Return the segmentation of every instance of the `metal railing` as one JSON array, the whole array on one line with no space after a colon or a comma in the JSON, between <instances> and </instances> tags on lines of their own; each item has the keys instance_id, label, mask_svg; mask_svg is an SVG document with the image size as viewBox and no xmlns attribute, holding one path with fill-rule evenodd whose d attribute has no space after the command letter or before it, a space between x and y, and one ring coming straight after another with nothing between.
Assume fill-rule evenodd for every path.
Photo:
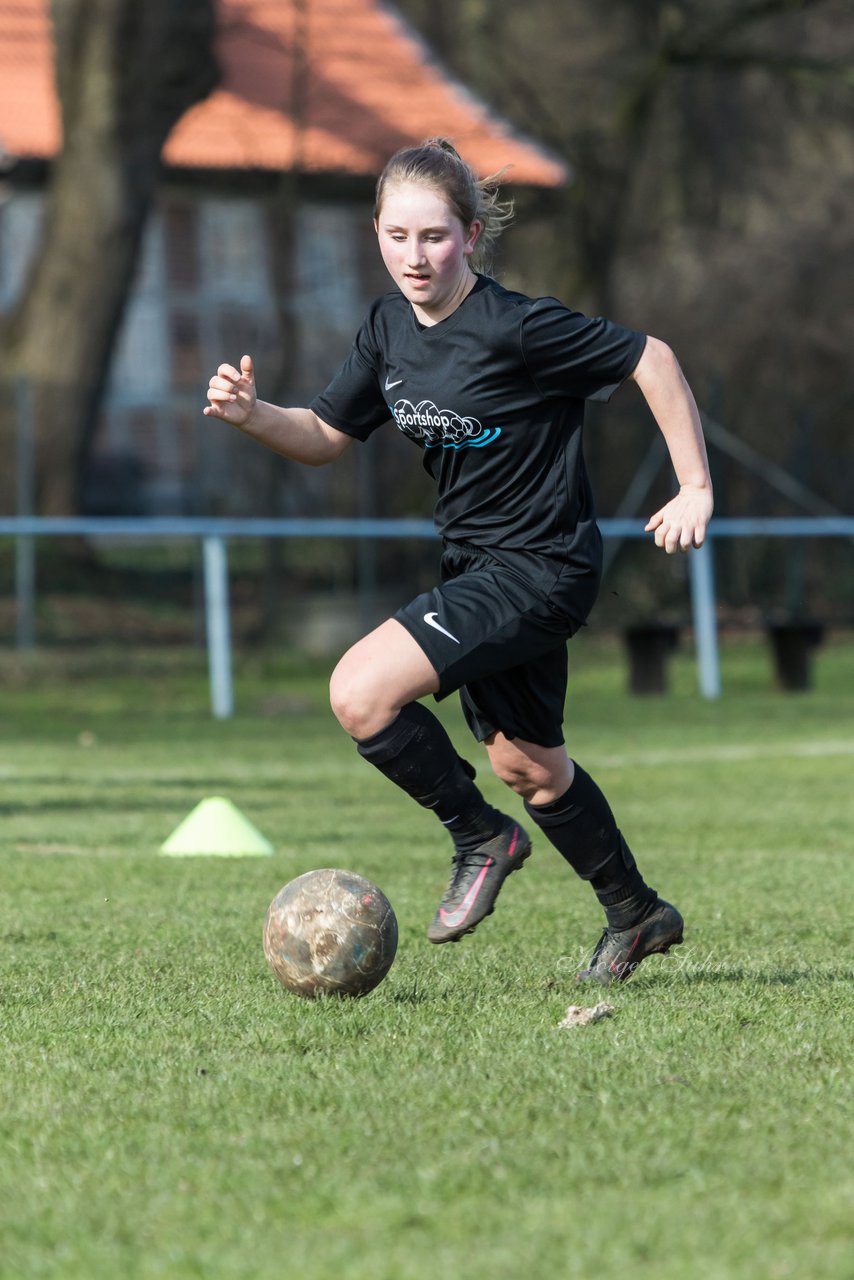
<instances>
[{"instance_id":1,"label":"metal railing","mask_svg":"<svg viewBox=\"0 0 854 1280\"><path fill-rule=\"evenodd\" d=\"M51 517L0 517L0 534L16 538L16 582L18 643L32 636L35 599L35 539L43 537L125 537L150 540L181 538L199 540L202 547L207 650L212 715L220 719L232 716L234 708L227 541L240 538L413 539L437 539L432 521L420 519L287 519ZM702 697L713 700L722 694L715 603L714 544L717 539L732 537L833 537L854 540L854 516L798 518L718 518L711 524L705 545L687 555L699 691ZM604 519L598 522L605 538L650 539L639 519Z\"/></svg>"}]
</instances>

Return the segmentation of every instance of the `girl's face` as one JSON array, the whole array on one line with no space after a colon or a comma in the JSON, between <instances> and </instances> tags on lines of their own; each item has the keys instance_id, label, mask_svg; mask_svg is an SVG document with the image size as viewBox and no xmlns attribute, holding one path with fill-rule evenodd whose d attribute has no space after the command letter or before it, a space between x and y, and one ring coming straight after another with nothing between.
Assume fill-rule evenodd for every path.
<instances>
[{"instance_id":1,"label":"girl's face","mask_svg":"<svg viewBox=\"0 0 854 1280\"><path fill-rule=\"evenodd\" d=\"M395 283L410 302L422 323L434 324L452 313L468 293L475 278L469 263L482 225L476 221L466 229L437 189L419 182L401 182L386 189L375 226L384 263Z\"/></svg>"}]
</instances>

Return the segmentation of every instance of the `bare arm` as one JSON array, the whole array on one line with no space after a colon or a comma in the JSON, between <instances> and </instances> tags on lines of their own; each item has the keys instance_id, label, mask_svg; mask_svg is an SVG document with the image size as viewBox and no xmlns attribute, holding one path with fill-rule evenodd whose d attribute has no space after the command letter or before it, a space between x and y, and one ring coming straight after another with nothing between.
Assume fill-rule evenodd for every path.
<instances>
[{"instance_id":1,"label":"bare arm","mask_svg":"<svg viewBox=\"0 0 854 1280\"><path fill-rule=\"evenodd\" d=\"M312 466L319 466L334 460L353 442L351 437L326 423L311 410L304 408L284 408L257 399L251 356L243 355L239 371L229 364L222 364L210 381L207 395L209 403L203 411L205 415L218 418L233 425L273 451L293 460Z\"/></svg>"},{"instance_id":2,"label":"bare arm","mask_svg":"<svg viewBox=\"0 0 854 1280\"><path fill-rule=\"evenodd\" d=\"M680 487L679 494L652 516L645 527L647 531L654 532L656 545L664 548L668 554L702 545L713 508L712 486L699 412L694 397L672 350L658 339L648 337L645 349L631 377L639 387L664 437Z\"/></svg>"}]
</instances>

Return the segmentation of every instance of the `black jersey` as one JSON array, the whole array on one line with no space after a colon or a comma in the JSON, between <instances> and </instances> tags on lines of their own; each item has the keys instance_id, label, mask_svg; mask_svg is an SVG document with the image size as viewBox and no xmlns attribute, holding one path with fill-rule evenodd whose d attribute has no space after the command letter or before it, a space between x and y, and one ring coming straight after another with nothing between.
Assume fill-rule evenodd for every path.
<instances>
[{"instance_id":1,"label":"black jersey","mask_svg":"<svg viewBox=\"0 0 854 1280\"><path fill-rule=\"evenodd\" d=\"M509 291L488 277L479 276L473 289L454 313L432 327L421 327L409 302L396 290L375 302L357 335L351 353L326 390L310 404L321 420L362 441L389 419L423 451L423 464L439 488L433 518L443 538L488 549L496 558L529 567L538 560L574 564L579 571L598 571L602 550L581 445L585 399L607 400L636 367L646 336L602 319L591 319L550 298L535 299Z\"/></svg>"}]
</instances>

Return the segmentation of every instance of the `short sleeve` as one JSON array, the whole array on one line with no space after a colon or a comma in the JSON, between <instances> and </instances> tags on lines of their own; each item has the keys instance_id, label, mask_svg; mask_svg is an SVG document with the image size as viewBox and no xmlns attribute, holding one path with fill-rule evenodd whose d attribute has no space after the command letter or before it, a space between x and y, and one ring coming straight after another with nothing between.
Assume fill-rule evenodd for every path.
<instances>
[{"instance_id":1,"label":"short sleeve","mask_svg":"<svg viewBox=\"0 0 854 1280\"><path fill-rule=\"evenodd\" d=\"M569 309L555 299L543 298L534 303L523 319L521 337L523 355L530 373L543 396L550 399L574 398L607 401L636 367L646 343L646 335L601 318L591 318Z\"/></svg>"},{"instance_id":2,"label":"short sleeve","mask_svg":"<svg viewBox=\"0 0 854 1280\"><path fill-rule=\"evenodd\" d=\"M349 355L325 390L311 402L309 407L325 422L346 434L363 441L392 416L380 389L373 346L370 336L369 324L367 320L357 335Z\"/></svg>"}]
</instances>

